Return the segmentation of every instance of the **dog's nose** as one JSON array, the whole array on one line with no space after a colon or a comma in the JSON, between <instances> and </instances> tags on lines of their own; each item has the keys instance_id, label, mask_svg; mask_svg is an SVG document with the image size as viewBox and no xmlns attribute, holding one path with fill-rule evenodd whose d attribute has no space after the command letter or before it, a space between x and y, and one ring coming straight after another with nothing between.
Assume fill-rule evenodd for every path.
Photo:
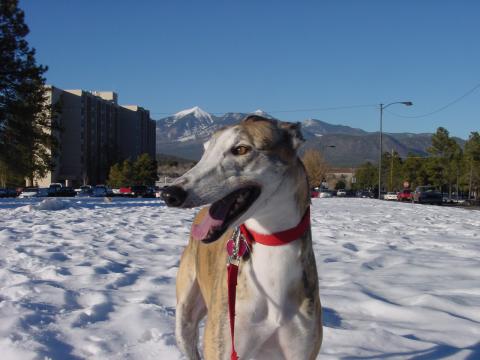
<instances>
[{"instance_id":1,"label":"dog's nose","mask_svg":"<svg viewBox=\"0 0 480 360\"><path fill-rule=\"evenodd\" d=\"M169 186L165 188L164 188L161 193L161 197L165 202L168 206L176 207L181 206L184 202L186 198L187 194L181 187L177 186Z\"/></svg>"}]
</instances>

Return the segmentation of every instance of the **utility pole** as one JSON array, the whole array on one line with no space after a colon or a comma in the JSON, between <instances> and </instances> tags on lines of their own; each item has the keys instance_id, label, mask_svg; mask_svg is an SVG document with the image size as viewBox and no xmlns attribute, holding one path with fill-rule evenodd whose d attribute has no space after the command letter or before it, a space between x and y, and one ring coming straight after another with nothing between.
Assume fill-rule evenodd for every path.
<instances>
[{"instance_id":1,"label":"utility pole","mask_svg":"<svg viewBox=\"0 0 480 360\"><path fill-rule=\"evenodd\" d=\"M393 169L394 163L393 158L394 154L394 150L392 147L391 156L391 161L390 178L390 191L393 191Z\"/></svg>"},{"instance_id":2,"label":"utility pole","mask_svg":"<svg viewBox=\"0 0 480 360\"><path fill-rule=\"evenodd\" d=\"M414 104L410 101L404 101L402 102L393 102L386 105L385 106L382 102L380 105L380 144L379 159L378 180L378 198L380 201L381 197L381 181L382 165L382 161L383 139L383 110L390 106L394 104L402 104L406 106L411 106Z\"/></svg>"}]
</instances>

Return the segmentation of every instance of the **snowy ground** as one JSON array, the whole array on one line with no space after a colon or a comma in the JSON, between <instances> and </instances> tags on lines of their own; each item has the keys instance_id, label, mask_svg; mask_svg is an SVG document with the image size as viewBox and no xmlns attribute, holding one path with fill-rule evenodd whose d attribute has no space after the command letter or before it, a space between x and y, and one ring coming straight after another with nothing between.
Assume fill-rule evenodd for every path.
<instances>
[{"instance_id":1,"label":"snowy ground","mask_svg":"<svg viewBox=\"0 0 480 360\"><path fill-rule=\"evenodd\" d=\"M46 204L35 200L3 199L0 203L0 359L181 359L174 337L175 278L182 249L185 244L194 210L168 209L158 200L113 199L111 203L98 199L50 199ZM321 298L324 308L324 341L319 359L480 359L480 212L460 209L406 204L365 199L333 199L313 199L312 214L314 245L320 277Z\"/></svg>"}]
</instances>

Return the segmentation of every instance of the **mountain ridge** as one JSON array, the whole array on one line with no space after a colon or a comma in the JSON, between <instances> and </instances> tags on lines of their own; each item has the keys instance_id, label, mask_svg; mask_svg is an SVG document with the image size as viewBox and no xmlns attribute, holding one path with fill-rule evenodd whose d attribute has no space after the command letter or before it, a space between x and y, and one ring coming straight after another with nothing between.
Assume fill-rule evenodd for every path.
<instances>
[{"instance_id":1,"label":"mountain ridge","mask_svg":"<svg viewBox=\"0 0 480 360\"><path fill-rule=\"evenodd\" d=\"M183 110L171 116L157 120L157 153L179 156L193 160L198 161L203 153L203 142L210 137L212 133L223 127L237 123L248 115L258 115L270 118L274 117L260 109L252 113L242 113L228 112L219 116L211 114L196 106L189 109ZM306 141L302 147L301 151L311 148L321 151L327 161L336 166L354 167L366 161L378 162L379 147L378 132L371 132L345 125L332 124L318 119L307 119L300 122L302 126L302 132ZM410 132L404 133L383 133L384 138L382 147L384 152L392 149L404 157L411 153L421 156L428 156L427 149L431 144L431 138L432 134L426 133L415 134ZM458 143L463 143L464 139L457 139Z\"/></svg>"}]
</instances>

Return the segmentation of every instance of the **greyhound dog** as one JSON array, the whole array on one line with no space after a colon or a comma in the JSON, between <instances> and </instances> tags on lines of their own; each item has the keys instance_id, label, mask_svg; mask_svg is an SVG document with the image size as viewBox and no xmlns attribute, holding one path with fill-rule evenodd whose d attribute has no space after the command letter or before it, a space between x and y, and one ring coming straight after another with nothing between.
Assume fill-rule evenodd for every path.
<instances>
[{"instance_id":1,"label":"greyhound dog","mask_svg":"<svg viewBox=\"0 0 480 360\"><path fill-rule=\"evenodd\" d=\"M206 360L229 359L235 347L241 359L316 359L322 340L322 325L317 272L312 245L309 217L310 193L305 169L296 152L303 141L299 125L250 115L238 124L218 130L205 145L205 152L196 166L175 181L173 185L164 189L162 196L168 206L188 208L211 204L199 212L193 222L190 239L182 255L177 278L176 335L178 346L188 359L200 359L198 347L199 323L206 315L203 355ZM246 252L238 257L238 278L234 321L235 339L229 325L229 293L226 266L229 256L225 249L230 238L235 237L234 232L240 225L251 235ZM276 234L291 234L285 243L265 244L260 238L276 238ZM307 225L297 232L299 224Z\"/></svg>"}]
</instances>

